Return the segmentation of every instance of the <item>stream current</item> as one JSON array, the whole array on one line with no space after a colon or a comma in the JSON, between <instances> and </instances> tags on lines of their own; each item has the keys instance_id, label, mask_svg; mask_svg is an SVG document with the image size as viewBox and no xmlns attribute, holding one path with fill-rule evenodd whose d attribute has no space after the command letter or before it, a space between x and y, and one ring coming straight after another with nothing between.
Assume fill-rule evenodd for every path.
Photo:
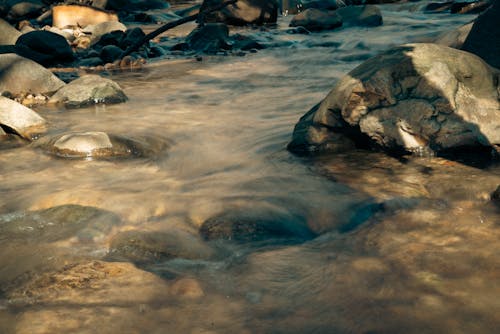
<instances>
[{"instance_id":1,"label":"stream current","mask_svg":"<svg viewBox=\"0 0 500 334\"><path fill-rule=\"evenodd\" d=\"M268 48L243 56L204 56L201 62L194 59L166 59L153 62L138 71L105 73L123 87L129 99L127 103L78 109L37 108L51 124L51 131L100 131L133 137L149 136L170 142L169 148L151 157L126 160L69 160L52 157L31 145L3 150L0 155L0 333L493 333L500 328L500 214L488 198L500 182L500 166L495 164L480 168L440 158L396 159L377 152L359 151L312 158L299 158L285 150L297 120L328 93L340 78L364 60L392 46L408 42L426 41L472 20L475 16L423 13L420 2L401 5L381 5L384 23L381 27L363 28L355 27L306 35L287 33L290 17L280 17L277 27L256 30L239 28L235 31L252 35ZM228 229L216 230L219 222L234 223ZM173 38L184 30L165 34ZM57 226L61 216L69 222ZM16 218L23 224L11 227ZM94 207L90 213L81 208Z\"/></svg>"}]
</instances>

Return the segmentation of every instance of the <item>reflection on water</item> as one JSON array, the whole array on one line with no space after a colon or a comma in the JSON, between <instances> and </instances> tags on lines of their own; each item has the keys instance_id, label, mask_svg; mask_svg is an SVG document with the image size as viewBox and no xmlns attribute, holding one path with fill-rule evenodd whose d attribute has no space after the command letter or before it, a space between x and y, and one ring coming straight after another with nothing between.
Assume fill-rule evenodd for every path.
<instances>
[{"instance_id":1,"label":"reflection on water","mask_svg":"<svg viewBox=\"0 0 500 334\"><path fill-rule=\"evenodd\" d=\"M266 42L269 48L243 57L207 57L202 60L164 60L138 72L111 74L131 99L125 104L70 110L40 109L54 133L70 131L100 131L131 137L150 136L170 140L172 147L152 157L118 161L58 160L32 145L4 150L0 153L0 232L0 331L10 333L165 333L365 333L414 332L493 333L500 324L499 212L489 201L489 195L500 182L500 166L479 169L437 158L402 161L377 153L360 152L310 159L293 157L285 149L297 118L324 97L341 76L365 59L394 44L425 39L469 21L470 17L425 14L390 5L383 6L384 26L377 28L353 28L310 35L287 34L287 17L274 29L247 32ZM72 210L71 218L59 213Z\"/></svg>"}]
</instances>

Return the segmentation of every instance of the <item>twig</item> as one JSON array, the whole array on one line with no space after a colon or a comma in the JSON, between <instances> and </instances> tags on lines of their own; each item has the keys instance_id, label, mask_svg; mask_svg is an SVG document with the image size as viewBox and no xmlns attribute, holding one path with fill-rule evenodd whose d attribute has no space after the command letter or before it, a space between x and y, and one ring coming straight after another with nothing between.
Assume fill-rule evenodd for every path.
<instances>
[{"instance_id":1,"label":"twig","mask_svg":"<svg viewBox=\"0 0 500 334\"><path fill-rule=\"evenodd\" d=\"M190 16L185 17L175 21L169 22L159 28L144 36L142 39L128 47L122 54L120 58L124 57L139 49L142 45L164 32L168 30L188 22L196 20L199 17L203 17L207 14L221 9L231 4L235 4L238 0L230 0L219 4L219 5Z\"/></svg>"}]
</instances>

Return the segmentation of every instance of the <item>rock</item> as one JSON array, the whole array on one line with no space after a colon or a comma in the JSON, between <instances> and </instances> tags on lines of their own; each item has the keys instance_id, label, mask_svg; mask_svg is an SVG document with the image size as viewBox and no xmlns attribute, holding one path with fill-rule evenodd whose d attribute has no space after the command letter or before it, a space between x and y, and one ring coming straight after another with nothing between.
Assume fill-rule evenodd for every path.
<instances>
[{"instance_id":1,"label":"rock","mask_svg":"<svg viewBox=\"0 0 500 334\"><path fill-rule=\"evenodd\" d=\"M0 126L4 127L5 126L11 129L24 138L30 140L40 133L45 132L46 128L46 121L34 111L14 101L0 95Z\"/></svg>"},{"instance_id":2,"label":"rock","mask_svg":"<svg viewBox=\"0 0 500 334\"><path fill-rule=\"evenodd\" d=\"M91 42L97 41L104 35L111 32L116 31L121 31L125 32L127 29L125 25L117 21L105 21L107 22L96 23L98 24L87 25L82 31L83 33L91 35Z\"/></svg>"},{"instance_id":3,"label":"rock","mask_svg":"<svg viewBox=\"0 0 500 334\"><path fill-rule=\"evenodd\" d=\"M180 17L185 17L193 15L198 14L201 7L201 4L197 4L190 7L185 8L174 11L176 12L174 13Z\"/></svg>"},{"instance_id":4,"label":"rock","mask_svg":"<svg viewBox=\"0 0 500 334\"><path fill-rule=\"evenodd\" d=\"M97 66L104 65L104 64L103 60L99 57L91 57L83 59L77 63L79 64L77 65L84 67L93 67Z\"/></svg>"},{"instance_id":5,"label":"rock","mask_svg":"<svg viewBox=\"0 0 500 334\"><path fill-rule=\"evenodd\" d=\"M14 54L0 54L0 71L2 74L0 78L0 92L4 92L7 91L13 94L17 94L29 92L37 94L38 93L48 94L57 91L65 85L64 82L59 79L51 72L33 61Z\"/></svg>"},{"instance_id":6,"label":"rock","mask_svg":"<svg viewBox=\"0 0 500 334\"><path fill-rule=\"evenodd\" d=\"M89 231L93 230L102 232L108 232L112 227L120 222L120 218L111 212L91 207L76 205L64 205L47 209L35 211L24 211L8 213L0 216L0 230L1 238L11 241L20 240L24 242L53 242L78 236L81 231Z\"/></svg>"},{"instance_id":7,"label":"rock","mask_svg":"<svg viewBox=\"0 0 500 334\"><path fill-rule=\"evenodd\" d=\"M72 61L74 57L72 49L65 38L59 35L49 31L33 31L22 35L18 38L15 45L17 53L20 55L33 60L43 65L50 65Z\"/></svg>"},{"instance_id":8,"label":"rock","mask_svg":"<svg viewBox=\"0 0 500 334\"><path fill-rule=\"evenodd\" d=\"M92 46L95 49L99 49L104 46L108 45L112 45L119 46L125 35L124 31L117 30L105 34L100 37L97 41L97 43L94 39Z\"/></svg>"},{"instance_id":9,"label":"rock","mask_svg":"<svg viewBox=\"0 0 500 334\"><path fill-rule=\"evenodd\" d=\"M500 1L494 1L493 5L476 19L469 34L464 43L462 49L475 54L482 58L489 64L497 68L500 68L500 30L498 26L498 22L500 15Z\"/></svg>"},{"instance_id":10,"label":"rock","mask_svg":"<svg viewBox=\"0 0 500 334\"><path fill-rule=\"evenodd\" d=\"M111 239L108 258L114 261L129 261L140 264L159 262L175 258L194 259L207 259L213 254L212 250L197 237L181 231L173 231L165 232L157 231L153 232L133 231L127 231L118 234Z\"/></svg>"},{"instance_id":11,"label":"rock","mask_svg":"<svg viewBox=\"0 0 500 334\"><path fill-rule=\"evenodd\" d=\"M301 0L300 3L300 9L305 10L311 8L313 8L323 10L335 10L339 7L338 5L338 1L336 0Z\"/></svg>"},{"instance_id":12,"label":"rock","mask_svg":"<svg viewBox=\"0 0 500 334\"><path fill-rule=\"evenodd\" d=\"M425 6L424 9L425 12L434 12L438 13L443 12L450 10L451 7L453 3L452 1L448 1L444 2L430 3Z\"/></svg>"},{"instance_id":13,"label":"rock","mask_svg":"<svg viewBox=\"0 0 500 334\"><path fill-rule=\"evenodd\" d=\"M462 48L464 42L470 32L471 28L472 28L473 22L472 22L458 28L440 35L435 41L436 44L438 44L458 49Z\"/></svg>"},{"instance_id":14,"label":"rock","mask_svg":"<svg viewBox=\"0 0 500 334\"><path fill-rule=\"evenodd\" d=\"M0 18L0 45L11 45L15 44L16 41L19 36L21 36L21 32L20 32L13 27L7 22Z\"/></svg>"},{"instance_id":15,"label":"rock","mask_svg":"<svg viewBox=\"0 0 500 334\"><path fill-rule=\"evenodd\" d=\"M106 8L111 10L122 11L141 11L153 9L159 9L168 8L169 6L168 2L163 0L108 0L107 3Z\"/></svg>"},{"instance_id":16,"label":"rock","mask_svg":"<svg viewBox=\"0 0 500 334\"><path fill-rule=\"evenodd\" d=\"M118 21L118 16L114 13L100 9L79 5L59 5L53 7L52 11L53 23L52 25L58 28L63 28L67 26L77 26L84 27L110 21Z\"/></svg>"},{"instance_id":17,"label":"rock","mask_svg":"<svg viewBox=\"0 0 500 334\"><path fill-rule=\"evenodd\" d=\"M284 242L302 242L313 238L314 234L300 218L290 215L277 212L268 212L268 209L263 212L251 211L245 212L237 210L238 211L227 211L207 219L200 228L200 234L204 240L215 240L220 239L238 242L245 242L268 241L276 242L281 239Z\"/></svg>"},{"instance_id":18,"label":"rock","mask_svg":"<svg viewBox=\"0 0 500 334\"><path fill-rule=\"evenodd\" d=\"M483 1L465 2L454 2L451 6L449 11L453 14L457 13L458 14L477 14L482 12L488 8L492 3L492 1L488 0L481 0Z\"/></svg>"},{"instance_id":19,"label":"rock","mask_svg":"<svg viewBox=\"0 0 500 334\"><path fill-rule=\"evenodd\" d=\"M288 148L296 153L343 150L342 145L335 142L341 138L346 137L359 144L367 141L387 151L398 153L417 152L428 147L435 152L443 152L451 150L459 150L465 147L486 148L500 143L500 111L498 99L498 72L492 72L491 68L479 58L471 54L458 50L433 44L409 44L391 49L365 62L353 70L339 82L322 102L303 117L295 127L293 139Z\"/></svg>"},{"instance_id":20,"label":"rock","mask_svg":"<svg viewBox=\"0 0 500 334\"><path fill-rule=\"evenodd\" d=\"M42 2L35 0L31 0L29 1L19 2L13 5L10 9L8 16L11 18L24 18L22 17L30 18L39 16L41 14L42 10L45 6Z\"/></svg>"},{"instance_id":21,"label":"rock","mask_svg":"<svg viewBox=\"0 0 500 334\"><path fill-rule=\"evenodd\" d=\"M500 208L500 184L495 191L491 194L491 200L492 200L494 204L498 205Z\"/></svg>"},{"instance_id":22,"label":"rock","mask_svg":"<svg viewBox=\"0 0 500 334\"><path fill-rule=\"evenodd\" d=\"M76 38L74 34L74 30L72 29L60 29L55 27L49 26L47 26L42 29L59 35L66 39L69 43L73 42Z\"/></svg>"},{"instance_id":23,"label":"rock","mask_svg":"<svg viewBox=\"0 0 500 334\"><path fill-rule=\"evenodd\" d=\"M52 137L44 137L35 142L35 147L41 148L46 152L61 158L80 159L94 159L125 158L153 157L168 148L169 143L165 140L148 137L134 139L116 135L109 135L103 132L73 132L60 134Z\"/></svg>"},{"instance_id":24,"label":"rock","mask_svg":"<svg viewBox=\"0 0 500 334\"><path fill-rule=\"evenodd\" d=\"M220 22L232 25L240 25L255 24L260 25L268 23L276 23L278 12L278 3L274 0L238 0L236 4L230 5L218 11L206 15L205 22ZM203 11L221 4L225 0L204 0L201 7L200 11Z\"/></svg>"},{"instance_id":25,"label":"rock","mask_svg":"<svg viewBox=\"0 0 500 334\"><path fill-rule=\"evenodd\" d=\"M186 298L193 299L202 298L205 294L201 285L199 281L195 279L191 278L182 278L174 282L171 287L171 293L176 296Z\"/></svg>"},{"instance_id":26,"label":"rock","mask_svg":"<svg viewBox=\"0 0 500 334\"><path fill-rule=\"evenodd\" d=\"M141 28L137 27L133 28L126 31L125 34L119 43L120 48L124 49L124 50L128 48L130 46L138 42L144 38L145 34Z\"/></svg>"},{"instance_id":27,"label":"rock","mask_svg":"<svg viewBox=\"0 0 500 334\"><path fill-rule=\"evenodd\" d=\"M123 91L117 83L109 79L103 78L97 75L86 75L75 80L63 87L54 94L49 101L49 103L61 103L70 108L77 108L100 103L104 103L108 104L125 102L127 98Z\"/></svg>"},{"instance_id":28,"label":"rock","mask_svg":"<svg viewBox=\"0 0 500 334\"><path fill-rule=\"evenodd\" d=\"M111 63L118 59L119 59L123 52L123 50L118 47L114 45L106 45L101 49L100 56L104 63Z\"/></svg>"},{"instance_id":29,"label":"rock","mask_svg":"<svg viewBox=\"0 0 500 334\"><path fill-rule=\"evenodd\" d=\"M324 11L317 9L311 8L304 11L294 16L290 23L290 27L296 27L300 26L303 27L309 31L331 30L336 28L342 26L342 18L338 15L336 11Z\"/></svg>"},{"instance_id":30,"label":"rock","mask_svg":"<svg viewBox=\"0 0 500 334\"><path fill-rule=\"evenodd\" d=\"M382 25L383 21L381 13L378 7L373 5L367 5L363 6L351 6L338 8L336 12L342 19L343 25L344 27L353 26L377 26Z\"/></svg>"},{"instance_id":31,"label":"rock","mask_svg":"<svg viewBox=\"0 0 500 334\"><path fill-rule=\"evenodd\" d=\"M232 36L233 43L232 47L233 49L246 51L251 50L258 50L266 48L261 44L252 38L244 35L236 34Z\"/></svg>"},{"instance_id":32,"label":"rock","mask_svg":"<svg viewBox=\"0 0 500 334\"><path fill-rule=\"evenodd\" d=\"M209 53L215 53L223 49L228 49L229 47L227 43L229 32L228 28L225 24L221 23L209 23L198 27L194 30L186 37L186 41L190 49L200 52Z\"/></svg>"}]
</instances>

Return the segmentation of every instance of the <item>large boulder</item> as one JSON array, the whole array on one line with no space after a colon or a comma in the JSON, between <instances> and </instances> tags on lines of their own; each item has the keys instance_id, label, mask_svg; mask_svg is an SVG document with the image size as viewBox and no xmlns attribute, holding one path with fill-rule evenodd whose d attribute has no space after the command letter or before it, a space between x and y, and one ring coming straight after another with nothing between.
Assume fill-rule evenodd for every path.
<instances>
[{"instance_id":1,"label":"large boulder","mask_svg":"<svg viewBox=\"0 0 500 334\"><path fill-rule=\"evenodd\" d=\"M46 130L46 121L34 111L26 107L21 104L0 95L0 126L8 128L14 131L22 137L29 140Z\"/></svg>"},{"instance_id":2,"label":"large boulder","mask_svg":"<svg viewBox=\"0 0 500 334\"><path fill-rule=\"evenodd\" d=\"M72 61L74 57L72 49L65 38L58 34L48 31L32 31L22 35L18 38L15 45L16 47L16 53L22 56L33 60L43 65L52 65L60 63Z\"/></svg>"},{"instance_id":3,"label":"large boulder","mask_svg":"<svg viewBox=\"0 0 500 334\"><path fill-rule=\"evenodd\" d=\"M277 0L238 0L235 4L227 6L220 10L209 14L204 17L205 22L220 22L232 25L262 24L271 23L276 23L279 8ZM200 10L203 11L214 7L221 4L224 0L204 0Z\"/></svg>"},{"instance_id":4,"label":"large boulder","mask_svg":"<svg viewBox=\"0 0 500 334\"><path fill-rule=\"evenodd\" d=\"M313 31L330 30L342 26L342 18L338 15L336 11L325 11L317 9L311 8L304 11L294 16L290 23L290 27L296 27L300 26L303 27L309 31Z\"/></svg>"},{"instance_id":5,"label":"large boulder","mask_svg":"<svg viewBox=\"0 0 500 334\"><path fill-rule=\"evenodd\" d=\"M40 65L33 61L14 54L0 54L0 92L4 92L7 91L13 94L28 93L51 93L57 91L66 84L58 78L51 72Z\"/></svg>"},{"instance_id":6,"label":"large boulder","mask_svg":"<svg viewBox=\"0 0 500 334\"><path fill-rule=\"evenodd\" d=\"M70 108L76 108L101 103L118 103L125 102L127 98L123 91L117 83L109 79L104 78L97 75L85 75L73 81L62 88L53 95L49 101L49 103L61 103Z\"/></svg>"},{"instance_id":7,"label":"large boulder","mask_svg":"<svg viewBox=\"0 0 500 334\"><path fill-rule=\"evenodd\" d=\"M368 143L394 153L431 151L438 152L474 147L483 148L500 144L500 113L498 80L499 72L493 70L477 56L466 52L434 44L409 44L391 49L365 62L353 70L338 83L323 101L304 116L296 126L289 149L298 153L343 150L351 148L353 144Z\"/></svg>"},{"instance_id":8,"label":"large boulder","mask_svg":"<svg viewBox=\"0 0 500 334\"><path fill-rule=\"evenodd\" d=\"M475 54L482 58L489 64L497 68L500 68L500 31L498 23L500 16L500 1L494 1L493 5L485 12L477 18L461 49Z\"/></svg>"},{"instance_id":9,"label":"large boulder","mask_svg":"<svg viewBox=\"0 0 500 334\"><path fill-rule=\"evenodd\" d=\"M20 32L13 27L7 22L0 18L0 45L13 45L21 34L21 32Z\"/></svg>"}]
</instances>

